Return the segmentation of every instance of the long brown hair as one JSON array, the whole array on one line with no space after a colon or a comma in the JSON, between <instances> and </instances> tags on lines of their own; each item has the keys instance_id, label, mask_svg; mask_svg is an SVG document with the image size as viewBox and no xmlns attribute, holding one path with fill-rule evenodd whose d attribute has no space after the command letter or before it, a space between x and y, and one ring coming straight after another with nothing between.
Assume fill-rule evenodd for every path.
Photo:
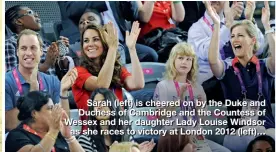
<instances>
[{"instance_id":1,"label":"long brown hair","mask_svg":"<svg viewBox=\"0 0 276 152\"><path fill-rule=\"evenodd\" d=\"M103 35L103 33L105 29L96 25L88 25L85 29L81 35L81 51L82 55L81 59L81 63L80 65L85 68L94 76L98 76L99 73L102 67L105 62L107 55L108 50L109 48L107 43ZM90 29L97 31L99 35L101 43L102 43L103 47L103 52L100 57L100 61L99 66L96 64L96 60L94 59L89 58L84 52L83 45L83 37L86 30L87 30ZM123 85L120 80L121 68L122 66L120 62L120 55L121 54L117 53L116 59L114 67L113 78L112 76L111 86L115 86L122 87Z\"/></svg>"},{"instance_id":2,"label":"long brown hair","mask_svg":"<svg viewBox=\"0 0 276 152\"><path fill-rule=\"evenodd\" d=\"M165 136L160 136L160 138L158 142L157 152L178 152L182 151L187 144L190 143L190 136L186 135L181 135L180 133L180 129L177 129L178 134L172 135L168 132L171 132L168 130Z\"/></svg>"}]
</instances>

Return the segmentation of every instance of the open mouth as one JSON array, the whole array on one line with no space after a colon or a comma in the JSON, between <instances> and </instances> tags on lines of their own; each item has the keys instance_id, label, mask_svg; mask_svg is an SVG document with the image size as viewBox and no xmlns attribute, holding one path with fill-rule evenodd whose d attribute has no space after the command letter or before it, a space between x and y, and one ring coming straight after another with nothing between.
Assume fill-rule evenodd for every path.
<instances>
[{"instance_id":1,"label":"open mouth","mask_svg":"<svg viewBox=\"0 0 276 152\"><path fill-rule=\"evenodd\" d=\"M29 62L31 62L35 59L33 58L25 58L24 61Z\"/></svg>"},{"instance_id":2,"label":"open mouth","mask_svg":"<svg viewBox=\"0 0 276 152\"><path fill-rule=\"evenodd\" d=\"M91 53L96 51L96 49L90 49L87 51Z\"/></svg>"},{"instance_id":3,"label":"open mouth","mask_svg":"<svg viewBox=\"0 0 276 152\"><path fill-rule=\"evenodd\" d=\"M235 43L234 48L236 51L240 51L242 47L241 45L237 44L236 45Z\"/></svg>"}]
</instances>

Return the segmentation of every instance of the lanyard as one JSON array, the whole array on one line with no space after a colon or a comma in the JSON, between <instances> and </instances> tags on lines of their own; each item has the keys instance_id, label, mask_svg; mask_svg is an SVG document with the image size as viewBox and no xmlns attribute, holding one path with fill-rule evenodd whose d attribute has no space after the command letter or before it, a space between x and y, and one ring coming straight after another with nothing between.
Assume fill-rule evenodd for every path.
<instances>
[{"instance_id":1,"label":"lanyard","mask_svg":"<svg viewBox=\"0 0 276 152\"><path fill-rule=\"evenodd\" d=\"M250 61L256 65L256 72L258 80L258 101L263 94L262 93L262 81L260 68L260 64L258 58L255 56L253 56ZM246 99L246 93L247 91L242 79L240 72L241 71L237 68L236 63L238 63L239 62L237 57L235 57L232 62L232 65L234 69L234 71L238 78L241 86L242 93L245 97Z\"/></svg>"},{"instance_id":2,"label":"lanyard","mask_svg":"<svg viewBox=\"0 0 276 152\"><path fill-rule=\"evenodd\" d=\"M203 21L209 26L212 31L214 30L213 26L212 26L205 16L203 16Z\"/></svg>"},{"instance_id":3,"label":"lanyard","mask_svg":"<svg viewBox=\"0 0 276 152\"><path fill-rule=\"evenodd\" d=\"M194 101L194 97L192 87L190 84L191 83L187 83L190 85L187 85L187 88L189 92L189 97L191 101ZM180 100L180 90L179 83L175 81L174 82L175 86L177 93L177 94ZM184 100L181 105L181 109L183 110L189 110L189 106L188 109L186 107L185 108L183 104ZM192 115L193 119L193 120L197 120L197 116L195 115L197 115L196 113L193 117ZM193 107L191 108L195 109L195 102L193 102ZM183 116L183 119L186 120L187 120L187 116Z\"/></svg>"},{"instance_id":4,"label":"lanyard","mask_svg":"<svg viewBox=\"0 0 276 152\"><path fill-rule=\"evenodd\" d=\"M209 26L213 33L214 29L213 26L211 24L204 15L203 17L203 21ZM221 57L224 61L225 58L225 52L223 48L220 50Z\"/></svg>"},{"instance_id":5,"label":"lanyard","mask_svg":"<svg viewBox=\"0 0 276 152\"><path fill-rule=\"evenodd\" d=\"M23 95L23 91L21 83L16 69L15 67L12 72L16 82L16 84L18 88L20 95ZM44 88L41 77L38 75L39 81L39 86L41 91L45 90L44 89Z\"/></svg>"},{"instance_id":6,"label":"lanyard","mask_svg":"<svg viewBox=\"0 0 276 152\"><path fill-rule=\"evenodd\" d=\"M24 130L28 131L28 132L38 136L42 139L43 137L34 130L27 125L25 124L24 123L23 128ZM53 147L51 151L54 152L56 152L55 147Z\"/></svg>"}]
</instances>

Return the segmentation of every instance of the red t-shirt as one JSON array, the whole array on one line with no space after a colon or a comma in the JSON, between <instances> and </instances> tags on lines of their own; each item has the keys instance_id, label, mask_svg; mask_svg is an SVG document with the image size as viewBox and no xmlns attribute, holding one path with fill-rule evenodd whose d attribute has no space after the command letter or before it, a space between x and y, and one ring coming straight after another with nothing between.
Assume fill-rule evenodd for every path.
<instances>
[{"instance_id":1,"label":"red t-shirt","mask_svg":"<svg viewBox=\"0 0 276 152\"><path fill-rule=\"evenodd\" d=\"M75 82L72 87L72 91L74 96L74 99L78 108L79 109L88 110L87 102L90 97L92 93L93 92L88 91L84 89L84 85L87 79L92 75L88 70L83 67L77 67L78 76ZM122 83L124 83L125 79L129 76L131 76L131 75L124 66L121 70L121 74L120 78ZM123 95L122 88L116 88L115 90L115 94L120 101L123 101ZM83 120L87 120L87 116L81 116L80 119ZM89 127L87 126L82 126L82 130L86 129Z\"/></svg>"},{"instance_id":2,"label":"red t-shirt","mask_svg":"<svg viewBox=\"0 0 276 152\"><path fill-rule=\"evenodd\" d=\"M172 19L172 15L171 2L169 1L158 1L160 2L155 2L153 12L151 17L148 23L142 24L141 27L141 31L139 37L140 38L141 38L146 34L150 32L152 30L160 27L164 29L169 29L175 27L175 24L170 23L171 17Z\"/></svg>"}]
</instances>

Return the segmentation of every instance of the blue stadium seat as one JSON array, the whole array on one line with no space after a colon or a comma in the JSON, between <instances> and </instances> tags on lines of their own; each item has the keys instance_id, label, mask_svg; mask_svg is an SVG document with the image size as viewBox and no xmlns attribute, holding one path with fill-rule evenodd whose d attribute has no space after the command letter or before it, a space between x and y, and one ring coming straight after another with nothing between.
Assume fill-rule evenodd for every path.
<instances>
[{"instance_id":1,"label":"blue stadium seat","mask_svg":"<svg viewBox=\"0 0 276 152\"><path fill-rule=\"evenodd\" d=\"M139 64L141 64L144 74L145 83L145 87L143 88L155 88L157 83L162 80L163 74L165 71L165 65L164 63L146 62L142 62ZM132 72L132 65L130 64L126 64L125 66L130 73Z\"/></svg>"}]
</instances>

